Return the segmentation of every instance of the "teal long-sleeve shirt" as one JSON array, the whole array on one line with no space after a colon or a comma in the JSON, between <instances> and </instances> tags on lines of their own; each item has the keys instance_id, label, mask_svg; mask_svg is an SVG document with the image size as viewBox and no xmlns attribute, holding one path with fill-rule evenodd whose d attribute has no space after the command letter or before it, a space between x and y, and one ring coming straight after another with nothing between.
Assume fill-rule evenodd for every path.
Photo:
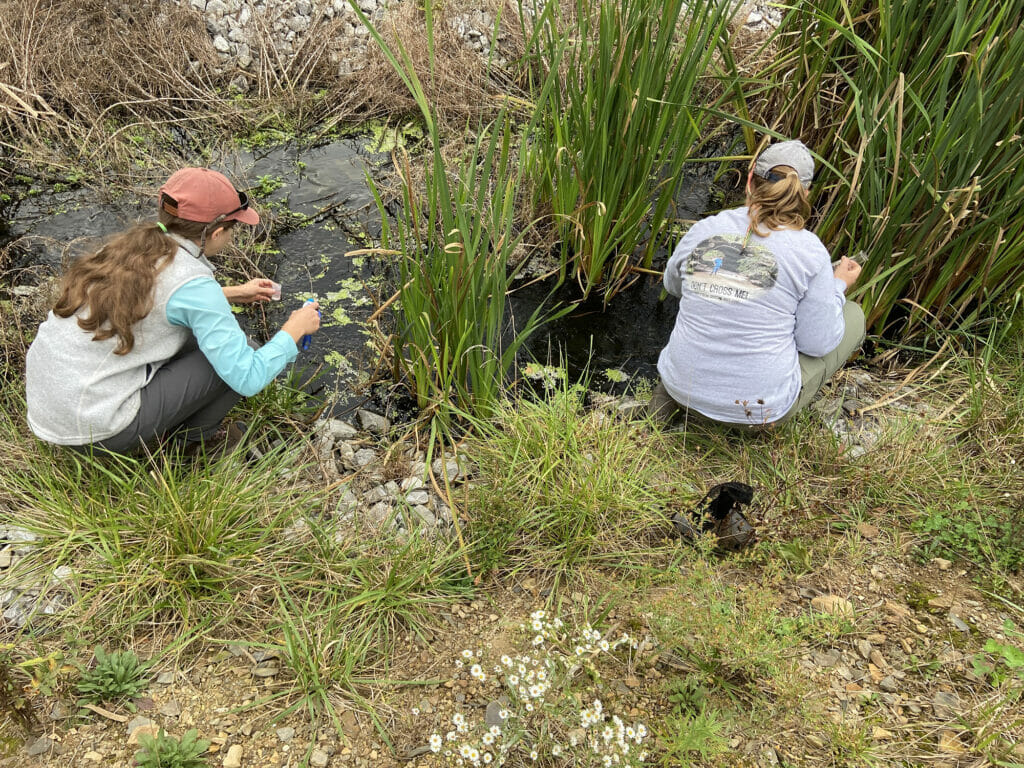
<instances>
[{"instance_id":1,"label":"teal long-sleeve shirt","mask_svg":"<svg viewBox=\"0 0 1024 768\"><path fill-rule=\"evenodd\" d=\"M166 317L170 324L190 328L199 347L216 372L231 389L245 397L253 396L264 388L290 363L295 360L298 350L294 340L285 331L280 331L258 350L250 347L246 335L239 325L219 284L211 278L202 277L186 282L171 295L166 304Z\"/></svg>"}]
</instances>

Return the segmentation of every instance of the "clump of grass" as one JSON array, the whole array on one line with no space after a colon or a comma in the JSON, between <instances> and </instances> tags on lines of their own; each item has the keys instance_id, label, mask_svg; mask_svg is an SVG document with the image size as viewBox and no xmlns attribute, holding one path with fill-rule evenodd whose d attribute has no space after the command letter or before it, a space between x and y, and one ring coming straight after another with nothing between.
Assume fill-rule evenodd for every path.
<instances>
[{"instance_id":1,"label":"clump of grass","mask_svg":"<svg viewBox=\"0 0 1024 768\"><path fill-rule=\"evenodd\" d=\"M501 403L490 421L478 423L478 434L470 440L468 451L479 466L482 480L470 489L471 533L486 567L544 569L561 576L579 565L604 561L626 563L667 529L666 509L671 493L661 479L667 463L673 460L658 440L644 435L644 424L617 422L608 413L587 410L582 402L584 389L563 384L546 400L522 398Z\"/></svg>"},{"instance_id":2,"label":"clump of grass","mask_svg":"<svg viewBox=\"0 0 1024 768\"><path fill-rule=\"evenodd\" d=\"M824 162L818 185L819 236L838 254L851 254L862 249L869 254L858 293L865 303L869 327L879 332L900 330L925 335L932 327L970 329L999 318L1004 322L1019 308L1024 278L1024 223L1018 213L1024 200L1024 147L1015 138L1024 126L1015 74L1024 68L1024 32L1016 22L1024 12L1022 0L995 4L925 0L897 3L830 0L793 8L779 30L777 58L767 70L768 88L781 94L778 110L782 133L798 136L818 151Z\"/></svg>"},{"instance_id":3,"label":"clump of grass","mask_svg":"<svg viewBox=\"0 0 1024 768\"><path fill-rule=\"evenodd\" d=\"M2 495L21 526L44 539L37 556L50 567L70 566L79 579L85 615L111 631L114 627L173 615L180 619L234 615L235 588L253 574L251 567L280 545L281 532L292 520L317 507L323 494L318 489L301 486L297 472L281 469L295 462L294 449L277 448L251 466L236 454L197 472L172 451L145 458L94 456L29 447L9 414L0 421L0 448L9 460L0 469Z\"/></svg>"},{"instance_id":4,"label":"clump of grass","mask_svg":"<svg viewBox=\"0 0 1024 768\"><path fill-rule=\"evenodd\" d=\"M403 169L403 210L393 226L389 225L387 211L377 188L371 183L383 221L382 250L402 258L393 348L396 378L403 374L414 390L419 404L448 425L453 407L477 416L488 412L496 400L519 347L541 322L539 307L521 327L506 335L505 318L506 298L511 278L511 256L524 236L513 232L514 210L520 169L513 145L511 114L503 109L494 125L482 126L454 170L441 152L441 135L429 89L420 76L413 54L398 40L392 48L381 33L360 11L359 16L414 98L424 120L433 151L428 161L423 198L413 183L407 160ZM435 60L433 8L425 6L426 54L432 74Z\"/></svg>"},{"instance_id":5,"label":"clump of grass","mask_svg":"<svg viewBox=\"0 0 1024 768\"><path fill-rule=\"evenodd\" d=\"M680 0L629 0L615 4L581 0L564 15L558 0L550 0L539 6L518 3L532 77L531 92L535 111L528 136L535 209L551 211L562 242L563 270L568 262L585 295L600 285L606 301L635 277L630 270L640 246L644 247L642 263L649 268L654 250L659 246L684 163L708 121L708 112L697 105L698 82L708 70L715 50L725 38L732 5L715 2L684 3Z\"/></svg>"}]
</instances>

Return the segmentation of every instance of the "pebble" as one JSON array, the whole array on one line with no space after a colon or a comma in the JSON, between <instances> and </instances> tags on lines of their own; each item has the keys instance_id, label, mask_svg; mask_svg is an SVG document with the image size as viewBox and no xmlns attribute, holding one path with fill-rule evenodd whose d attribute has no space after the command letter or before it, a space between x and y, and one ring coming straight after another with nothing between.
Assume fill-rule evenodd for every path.
<instances>
[{"instance_id":1,"label":"pebble","mask_svg":"<svg viewBox=\"0 0 1024 768\"><path fill-rule=\"evenodd\" d=\"M178 717L181 713L181 708L179 704L176 700L172 700L160 706L160 714L170 717Z\"/></svg>"},{"instance_id":2,"label":"pebble","mask_svg":"<svg viewBox=\"0 0 1024 768\"><path fill-rule=\"evenodd\" d=\"M292 727L285 727L277 729L276 733L279 739L283 742L287 742L294 738L295 734L295 729Z\"/></svg>"},{"instance_id":3,"label":"pebble","mask_svg":"<svg viewBox=\"0 0 1024 768\"><path fill-rule=\"evenodd\" d=\"M253 668L252 674L257 677L264 678L276 676L280 671L280 667L276 664L268 663L270 664L260 664Z\"/></svg>"},{"instance_id":4,"label":"pebble","mask_svg":"<svg viewBox=\"0 0 1024 768\"><path fill-rule=\"evenodd\" d=\"M309 759L310 765L316 768L324 768L328 765L329 755L324 751L320 749L314 749L311 754Z\"/></svg>"},{"instance_id":5,"label":"pebble","mask_svg":"<svg viewBox=\"0 0 1024 768\"><path fill-rule=\"evenodd\" d=\"M873 649L871 643L866 640L858 640L856 644L859 654L866 660L870 660Z\"/></svg>"},{"instance_id":6,"label":"pebble","mask_svg":"<svg viewBox=\"0 0 1024 768\"><path fill-rule=\"evenodd\" d=\"M938 738L938 750L947 754L951 754L958 755L966 752L966 748L954 731L946 729L940 732Z\"/></svg>"},{"instance_id":7,"label":"pebble","mask_svg":"<svg viewBox=\"0 0 1024 768\"><path fill-rule=\"evenodd\" d=\"M936 716L942 719L951 719L957 716L960 706L960 701L958 695L952 692L942 691L937 691L933 697L931 703Z\"/></svg>"},{"instance_id":8,"label":"pebble","mask_svg":"<svg viewBox=\"0 0 1024 768\"><path fill-rule=\"evenodd\" d=\"M811 600L811 608L817 611L834 615L851 617L853 614L853 607L850 601L837 595L828 594L815 597Z\"/></svg>"},{"instance_id":9,"label":"pebble","mask_svg":"<svg viewBox=\"0 0 1024 768\"><path fill-rule=\"evenodd\" d=\"M103 758L102 754L98 752L94 751L90 751L83 754L83 759L90 762L102 762Z\"/></svg>"},{"instance_id":10,"label":"pebble","mask_svg":"<svg viewBox=\"0 0 1024 768\"><path fill-rule=\"evenodd\" d=\"M242 762L243 748L241 745L235 744L230 747L224 757L222 764L224 768L241 768Z\"/></svg>"},{"instance_id":11,"label":"pebble","mask_svg":"<svg viewBox=\"0 0 1024 768\"><path fill-rule=\"evenodd\" d=\"M877 726L875 726L872 731L872 738L877 741L885 741L892 740L895 736L892 732Z\"/></svg>"},{"instance_id":12,"label":"pebble","mask_svg":"<svg viewBox=\"0 0 1024 768\"><path fill-rule=\"evenodd\" d=\"M500 727L504 725L504 720L500 714L504 707L499 701L492 701L487 704L485 715L485 723L489 726L498 726Z\"/></svg>"},{"instance_id":13,"label":"pebble","mask_svg":"<svg viewBox=\"0 0 1024 768\"><path fill-rule=\"evenodd\" d=\"M38 756L46 753L52 751L56 752L59 744L48 736L41 736L32 743L27 749L28 756Z\"/></svg>"},{"instance_id":14,"label":"pebble","mask_svg":"<svg viewBox=\"0 0 1024 768\"><path fill-rule=\"evenodd\" d=\"M879 686L882 691L893 693L898 692L898 684L894 677L890 675L885 677L880 681Z\"/></svg>"},{"instance_id":15,"label":"pebble","mask_svg":"<svg viewBox=\"0 0 1024 768\"><path fill-rule=\"evenodd\" d=\"M140 725L131 730L127 740L127 744L132 745L136 745L140 743L140 736L145 735L156 737L160 729L157 724L150 722L147 724Z\"/></svg>"},{"instance_id":16,"label":"pebble","mask_svg":"<svg viewBox=\"0 0 1024 768\"><path fill-rule=\"evenodd\" d=\"M938 567L940 571L945 571L950 569L952 565L952 562L946 559L937 557L932 559L932 562Z\"/></svg>"}]
</instances>

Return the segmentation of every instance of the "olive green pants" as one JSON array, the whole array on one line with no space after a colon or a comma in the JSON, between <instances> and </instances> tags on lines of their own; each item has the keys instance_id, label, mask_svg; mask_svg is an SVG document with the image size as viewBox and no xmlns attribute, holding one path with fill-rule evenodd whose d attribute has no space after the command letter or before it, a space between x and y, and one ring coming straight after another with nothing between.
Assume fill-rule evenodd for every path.
<instances>
[{"instance_id":1,"label":"olive green pants","mask_svg":"<svg viewBox=\"0 0 1024 768\"><path fill-rule=\"evenodd\" d=\"M860 347L866 336L866 326L864 312L858 304L846 301L843 311L845 329L843 337L837 347L823 357L811 357L799 354L799 363L801 378L801 387L796 401L786 414L776 421L764 425L730 424L726 425L747 431L755 430L786 422L801 410L809 405L824 385ZM654 420L663 424L671 423L678 414L686 412L687 408L674 401L660 381L652 393L647 412ZM694 411L690 411L686 416L694 420L720 424Z\"/></svg>"}]
</instances>

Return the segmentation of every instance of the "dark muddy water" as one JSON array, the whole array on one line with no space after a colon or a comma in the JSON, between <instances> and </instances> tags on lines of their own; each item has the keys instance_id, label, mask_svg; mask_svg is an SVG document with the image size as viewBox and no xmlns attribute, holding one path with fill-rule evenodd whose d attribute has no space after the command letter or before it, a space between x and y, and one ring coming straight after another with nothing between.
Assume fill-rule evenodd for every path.
<instances>
[{"instance_id":1,"label":"dark muddy water","mask_svg":"<svg viewBox=\"0 0 1024 768\"><path fill-rule=\"evenodd\" d=\"M252 257L269 277L283 284L283 300L245 311L239 319L254 335L263 324L272 331L309 295L321 301L324 326L308 352L300 353L297 365L309 371L321 369L320 383L340 394L338 410L345 410L363 401L358 394L375 360L365 321L390 291L391 257L345 254L368 247L380 234L379 216L364 177L386 162L386 155L374 151L367 139L349 139L311 148L289 145L226 157L212 164L255 192L262 192L258 208L266 220L274 218L274 239L265 243L266 252ZM657 357L673 326L677 304L673 297L661 301L661 283L657 277L644 276L603 310L599 300L577 305L573 312L543 328L523 349L520 369L528 363L555 364L564 361L573 380L587 373L594 388L621 393L639 378L655 379ZM84 251L91 241L152 215L154 201L125 196L111 198L86 188L62 192L46 191L22 198L8 213L7 232L0 228L0 246L12 243L15 282L33 282L39 270L20 272L25 266L56 270L65 254ZM701 216L709 204L711 181L702 171L684 182L677 199L679 217L692 219ZM534 286L512 294L511 315L522 320L549 294L550 287ZM578 299L578 288L568 284L555 293L555 301L573 302ZM655 269L661 266L674 243L666 242L656 258Z\"/></svg>"}]
</instances>

